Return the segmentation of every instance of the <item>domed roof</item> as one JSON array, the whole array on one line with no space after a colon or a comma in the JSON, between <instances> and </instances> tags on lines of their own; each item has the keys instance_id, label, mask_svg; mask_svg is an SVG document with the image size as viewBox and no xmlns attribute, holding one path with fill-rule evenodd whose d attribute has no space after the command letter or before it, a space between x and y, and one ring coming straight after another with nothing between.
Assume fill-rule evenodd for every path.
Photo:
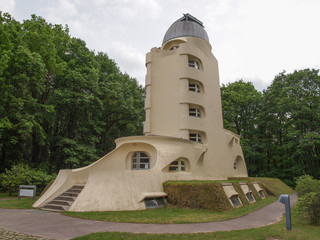
<instances>
[{"instance_id":1,"label":"domed roof","mask_svg":"<svg viewBox=\"0 0 320 240\"><path fill-rule=\"evenodd\" d=\"M167 31L165 35L163 40L162 45L166 43L168 41L175 38L180 37L186 36L197 37L205 40L209 42L209 39L207 34L205 30L204 29L203 23L196 18L189 14L183 14L184 16L173 23Z\"/></svg>"}]
</instances>

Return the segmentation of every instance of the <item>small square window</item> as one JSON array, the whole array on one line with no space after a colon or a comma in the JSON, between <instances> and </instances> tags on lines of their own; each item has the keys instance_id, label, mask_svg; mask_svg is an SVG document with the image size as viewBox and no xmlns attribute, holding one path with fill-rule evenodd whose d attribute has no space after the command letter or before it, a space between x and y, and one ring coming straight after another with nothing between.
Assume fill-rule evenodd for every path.
<instances>
[{"instance_id":1,"label":"small square window","mask_svg":"<svg viewBox=\"0 0 320 240\"><path fill-rule=\"evenodd\" d=\"M194 133L190 133L189 136L189 140L196 142L202 143L202 139L200 134Z\"/></svg>"}]
</instances>

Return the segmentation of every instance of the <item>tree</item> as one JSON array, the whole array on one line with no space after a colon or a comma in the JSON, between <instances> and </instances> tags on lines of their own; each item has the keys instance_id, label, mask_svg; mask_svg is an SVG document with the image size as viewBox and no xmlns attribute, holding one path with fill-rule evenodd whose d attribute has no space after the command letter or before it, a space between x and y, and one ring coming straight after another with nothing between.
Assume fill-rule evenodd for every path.
<instances>
[{"instance_id":1,"label":"tree","mask_svg":"<svg viewBox=\"0 0 320 240\"><path fill-rule=\"evenodd\" d=\"M263 97L264 101L259 122L264 134L262 141L265 157L267 164L266 175L279 177L286 180L289 184L294 185L294 178L304 174L309 174L315 177L320 177L320 158L319 151L320 147L319 143L320 135L320 80L319 71L314 69L307 69L298 71L291 74L280 73L274 80L270 87L264 93Z\"/></svg>"},{"instance_id":2,"label":"tree","mask_svg":"<svg viewBox=\"0 0 320 240\"><path fill-rule=\"evenodd\" d=\"M4 14L1 18L0 33L0 51L1 55L0 70L0 172L14 164L25 163L33 167L38 167L50 172L55 172L62 168L73 168L88 165L102 156L114 147L114 139L122 136L137 135L142 133L143 106L144 89L132 78L126 74L121 73L115 62L109 59L106 53L96 54L88 49L84 41L70 36L68 27L47 23L43 18L32 15L31 19L26 20L22 23L17 22L8 14Z\"/></svg>"},{"instance_id":3,"label":"tree","mask_svg":"<svg viewBox=\"0 0 320 240\"><path fill-rule=\"evenodd\" d=\"M260 170L260 165L261 155L260 157L261 147L258 140L259 136L259 131L257 123L257 117L261 108L262 94L255 89L252 83L247 83L242 80L226 85L222 85L221 90L222 105L224 121L224 127L240 135L241 137L241 143L248 169L249 175L258 175Z\"/></svg>"}]
</instances>

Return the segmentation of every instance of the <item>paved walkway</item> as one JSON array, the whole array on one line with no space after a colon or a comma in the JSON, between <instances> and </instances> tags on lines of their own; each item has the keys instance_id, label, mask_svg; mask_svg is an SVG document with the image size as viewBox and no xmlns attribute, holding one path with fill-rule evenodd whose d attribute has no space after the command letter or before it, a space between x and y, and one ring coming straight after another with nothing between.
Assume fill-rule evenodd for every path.
<instances>
[{"instance_id":1,"label":"paved walkway","mask_svg":"<svg viewBox=\"0 0 320 240\"><path fill-rule=\"evenodd\" d=\"M285 206L279 202L275 202L247 215L235 219L223 221L205 223L183 224L145 224L123 223L107 222L86 220L64 216L58 213L50 212L34 209L23 210L13 209L0 209L0 228L6 229L17 232L36 236L40 236L44 238L62 240L84 235L95 232L109 232L113 231L118 232L147 233L152 233L156 234L165 233L188 233L209 232L238 230L252 228L256 228L274 223L280 220L285 210ZM294 194L290 196L291 203L292 207L297 201L297 196Z\"/></svg>"}]
</instances>

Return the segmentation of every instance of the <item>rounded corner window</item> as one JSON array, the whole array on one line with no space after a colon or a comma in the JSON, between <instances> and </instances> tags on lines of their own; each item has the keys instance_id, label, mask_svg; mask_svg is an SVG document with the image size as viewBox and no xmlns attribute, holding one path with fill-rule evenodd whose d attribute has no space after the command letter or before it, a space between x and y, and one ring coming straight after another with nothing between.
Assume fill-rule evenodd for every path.
<instances>
[{"instance_id":1,"label":"rounded corner window","mask_svg":"<svg viewBox=\"0 0 320 240\"><path fill-rule=\"evenodd\" d=\"M185 161L181 160L175 160L177 161L172 161L174 162L170 163L168 170L169 172L184 171L182 172L186 171L186 165Z\"/></svg>"}]
</instances>

